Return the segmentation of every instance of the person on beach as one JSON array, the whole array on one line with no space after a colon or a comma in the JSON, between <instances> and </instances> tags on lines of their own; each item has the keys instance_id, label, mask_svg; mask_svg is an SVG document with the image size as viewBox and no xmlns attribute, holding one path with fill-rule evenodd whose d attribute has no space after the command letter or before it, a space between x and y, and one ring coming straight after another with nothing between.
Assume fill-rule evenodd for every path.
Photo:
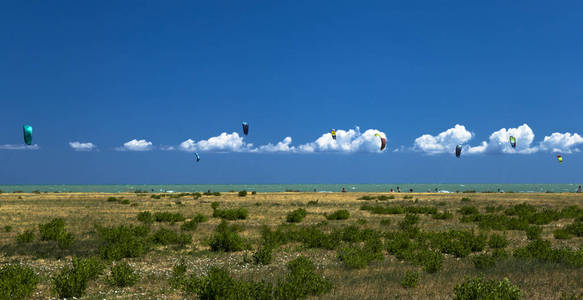
<instances>
[{"instance_id":1,"label":"person on beach","mask_svg":"<svg viewBox=\"0 0 583 300\"><path fill-rule=\"evenodd\" d=\"M582 190L582 186L580 185L577 190L577 193L582 193L583 191Z\"/></svg>"},{"instance_id":2,"label":"person on beach","mask_svg":"<svg viewBox=\"0 0 583 300\"><path fill-rule=\"evenodd\" d=\"M397 192L400 193L401 191L399 185L397 188Z\"/></svg>"},{"instance_id":3,"label":"person on beach","mask_svg":"<svg viewBox=\"0 0 583 300\"><path fill-rule=\"evenodd\" d=\"M390 192L393 193L394 191L393 187L392 189L391 187Z\"/></svg>"},{"instance_id":4,"label":"person on beach","mask_svg":"<svg viewBox=\"0 0 583 300\"><path fill-rule=\"evenodd\" d=\"M342 191L343 193L347 192L345 188L343 186Z\"/></svg>"}]
</instances>

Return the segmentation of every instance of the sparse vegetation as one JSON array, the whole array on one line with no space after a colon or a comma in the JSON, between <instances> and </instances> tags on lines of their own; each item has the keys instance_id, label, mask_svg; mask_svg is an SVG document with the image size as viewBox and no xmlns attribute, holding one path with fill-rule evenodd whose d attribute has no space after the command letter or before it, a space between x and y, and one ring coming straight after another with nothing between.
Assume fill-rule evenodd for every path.
<instances>
[{"instance_id":1,"label":"sparse vegetation","mask_svg":"<svg viewBox=\"0 0 583 300\"><path fill-rule=\"evenodd\" d=\"M297 209L287 214L286 221L292 223L298 223L302 221L305 217L307 213L305 209L301 208L299 209Z\"/></svg>"},{"instance_id":2,"label":"sparse vegetation","mask_svg":"<svg viewBox=\"0 0 583 300\"><path fill-rule=\"evenodd\" d=\"M20 264L5 264L0 269L0 299L24 299L31 296L40 280L39 277L31 267Z\"/></svg>"},{"instance_id":3,"label":"sparse vegetation","mask_svg":"<svg viewBox=\"0 0 583 300\"><path fill-rule=\"evenodd\" d=\"M350 217L350 213L346 210L338 210L333 213L325 217L329 220L344 220L349 218Z\"/></svg>"},{"instance_id":4,"label":"sparse vegetation","mask_svg":"<svg viewBox=\"0 0 583 300\"><path fill-rule=\"evenodd\" d=\"M126 262L119 262L114 265L111 269L111 281L113 285L120 287L125 287L134 285L138 281L140 276L136 273L132 267Z\"/></svg>"}]
</instances>

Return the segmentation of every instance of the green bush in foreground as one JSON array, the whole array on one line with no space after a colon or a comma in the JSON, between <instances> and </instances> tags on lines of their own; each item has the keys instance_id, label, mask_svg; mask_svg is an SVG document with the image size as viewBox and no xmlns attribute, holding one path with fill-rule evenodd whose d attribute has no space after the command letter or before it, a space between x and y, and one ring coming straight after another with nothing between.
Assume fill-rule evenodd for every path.
<instances>
[{"instance_id":1,"label":"green bush in foreground","mask_svg":"<svg viewBox=\"0 0 583 300\"><path fill-rule=\"evenodd\" d=\"M31 296L39 282L39 278L31 267L18 264L6 264L0 268L0 299L23 299Z\"/></svg>"},{"instance_id":2,"label":"green bush in foreground","mask_svg":"<svg viewBox=\"0 0 583 300\"><path fill-rule=\"evenodd\" d=\"M413 288L417 286L419 281L419 273L415 271L409 271L404 275L406 276L402 279L401 284L404 288Z\"/></svg>"},{"instance_id":3,"label":"green bush in foreground","mask_svg":"<svg viewBox=\"0 0 583 300\"><path fill-rule=\"evenodd\" d=\"M504 248L509 244L509 243L505 236L503 236L498 234L495 234L491 235L489 240L488 241L488 246L493 249Z\"/></svg>"},{"instance_id":4,"label":"green bush in foreground","mask_svg":"<svg viewBox=\"0 0 583 300\"><path fill-rule=\"evenodd\" d=\"M344 220L349 218L350 214L347 210L338 210L333 213L325 217L329 220Z\"/></svg>"},{"instance_id":5,"label":"green bush in foreground","mask_svg":"<svg viewBox=\"0 0 583 300\"><path fill-rule=\"evenodd\" d=\"M213 213L213 217L216 217L227 220L235 220L242 219L240 220L247 219L248 217L248 210L244 208L240 208L238 209L223 209L225 210L214 209Z\"/></svg>"},{"instance_id":6,"label":"green bush in foreground","mask_svg":"<svg viewBox=\"0 0 583 300\"><path fill-rule=\"evenodd\" d=\"M525 231L528 239L531 240L535 240L540 239L540 238L542 231L542 227L534 225L530 225L532 226L528 226Z\"/></svg>"},{"instance_id":7,"label":"green bush in foreground","mask_svg":"<svg viewBox=\"0 0 583 300\"><path fill-rule=\"evenodd\" d=\"M133 257L140 257L149 251L151 242L148 238L149 230L150 230L148 226L131 226L121 225L117 227L103 227L97 226L96 229L98 235L102 242L102 244L99 250L102 258L107 259L118 260L122 258Z\"/></svg>"},{"instance_id":8,"label":"green bush in foreground","mask_svg":"<svg viewBox=\"0 0 583 300\"><path fill-rule=\"evenodd\" d=\"M52 277L53 288L58 295L63 298L80 297L84 295L89 280L94 280L103 272L105 265L99 260L94 258L82 259L73 258L73 262L71 266L65 266L59 273Z\"/></svg>"},{"instance_id":9,"label":"green bush in foreground","mask_svg":"<svg viewBox=\"0 0 583 300\"><path fill-rule=\"evenodd\" d=\"M153 223L154 219L154 218L151 212L149 211L145 211L138 213L137 217L138 221L142 222L146 224L150 224Z\"/></svg>"},{"instance_id":10,"label":"green bush in foreground","mask_svg":"<svg viewBox=\"0 0 583 300\"><path fill-rule=\"evenodd\" d=\"M256 264L266 265L270 264L273 258L272 255L273 249L272 247L268 245L264 245L259 248L253 255L253 259Z\"/></svg>"},{"instance_id":11,"label":"green bush in foreground","mask_svg":"<svg viewBox=\"0 0 583 300\"><path fill-rule=\"evenodd\" d=\"M239 191L238 194L239 197L243 197L247 196L247 191L245 190L241 190L243 191Z\"/></svg>"},{"instance_id":12,"label":"green bush in foreground","mask_svg":"<svg viewBox=\"0 0 583 300\"><path fill-rule=\"evenodd\" d=\"M305 209L301 208L298 209L293 211L287 214L286 219L287 222L292 223L297 223L301 222L305 218L307 213Z\"/></svg>"},{"instance_id":13,"label":"green bush in foreground","mask_svg":"<svg viewBox=\"0 0 583 300\"><path fill-rule=\"evenodd\" d=\"M275 298L280 299L301 299L310 296L315 296L322 295L330 291L332 287L331 281L321 277L315 273L315 266L309 259L303 256L301 256L296 259L289 262L287 265L289 272L282 281L279 281Z\"/></svg>"},{"instance_id":14,"label":"green bush in foreground","mask_svg":"<svg viewBox=\"0 0 583 300\"><path fill-rule=\"evenodd\" d=\"M162 212L158 212L154 214L154 220L157 222L167 222L171 224L173 224L176 222L181 222L185 220L185 218L182 214L178 213Z\"/></svg>"},{"instance_id":15,"label":"green bush in foreground","mask_svg":"<svg viewBox=\"0 0 583 300\"><path fill-rule=\"evenodd\" d=\"M486 254L481 254L472 257L472 262L473 262L476 269L488 269L496 266L496 258L492 256L490 256Z\"/></svg>"},{"instance_id":16,"label":"green bush in foreground","mask_svg":"<svg viewBox=\"0 0 583 300\"><path fill-rule=\"evenodd\" d=\"M7 225L5 226L4 227L5 232L11 232L13 228L11 227L13 226Z\"/></svg>"},{"instance_id":17,"label":"green bush in foreground","mask_svg":"<svg viewBox=\"0 0 583 300\"><path fill-rule=\"evenodd\" d=\"M506 277L503 281L491 280L487 280L482 277L478 277L476 278L469 279L462 283L455 286L454 291L456 300L492 299L516 300L521 298L521 293L518 287L511 284Z\"/></svg>"},{"instance_id":18,"label":"green bush in foreground","mask_svg":"<svg viewBox=\"0 0 583 300\"><path fill-rule=\"evenodd\" d=\"M63 219L59 218L56 218L45 224L38 224L40 235L41 240L49 240L56 241L60 234L61 235L65 230L65 224Z\"/></svg>"},{"instance_id":19,"label":"green bush in foreground","mask_svg":"<svg viewBox=\"0 0 583 300\"><path fill-rule=\"evenodd\" d=\"M139 276L127 262L122 262L114 265L111 269L111 281L115 286L122 287L131 286L135 284L139 280Z\"/></svg>"}]
</instances>

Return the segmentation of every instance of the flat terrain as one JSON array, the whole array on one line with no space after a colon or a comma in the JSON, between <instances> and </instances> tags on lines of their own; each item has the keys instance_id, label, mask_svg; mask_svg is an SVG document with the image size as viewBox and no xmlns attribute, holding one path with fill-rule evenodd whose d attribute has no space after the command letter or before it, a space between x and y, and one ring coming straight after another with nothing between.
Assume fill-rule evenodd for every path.
<instances>
[{"instance_id":1,"label":"flat terrain","mask_svg":"<svg viewBox=\"0 0 583 300\"><path fill-rule=\"evenodd\" d=\"M527 225L543 228L539 239L550 241L553 248L567 248L583 257L583 237L571 234L559 239L554 232L577 222L577 217L566 214L567 207L583 209L583 194L461 193L457 194L379 193L260 193L241 197L236 193L200 196L172 194L127 193L113 194L89 193L0 193L0 263L22 262L41 274L33 298L57 297L50 279L66 265L70 265L72 257L99 257L102 244L97 233L96 226L142 225L136 216L142 211L180 213L188 220L197 214L204 214L209 220L200 223L193 232L180 229L185 222L154 222L149 226L152 233L162 227L191 235L193 240L185 245L153 245L151 250L140 257L124 258L141 276L134 286L122 288L112 286L108 279L111 261L107 262L106 272L90 282L84 297L91 299L116 298L154 299L158 298L177 299L188 298L181 289L171 287L169 282L175 265L183 260L189 273L205 273L210 266L226 267L234 278L253 281L265 280L275 282L286 272L286 263L302 254L316 264L316 272L331 280L334 288L318 298L333 299L453 299L455 286L466 278L482 275L489 279L509 279L511 283L519 287L524 299L559 299L563 296L583 295L583 266L576 263L514 256L516 249L525 247L531 242L524 231L481 224L475 215L496 215L519 218L509 210L517 205L526 203L543 215L553 215L550 220L539 220L533 211ZM435 212L408 211L420 218L413 226L422 232L435 233L456 230L489 237L495 233L504 236L509 243L501 248L508 252L509 258L496 258L494 266L478 269L472 258L480 254L492 254L494 250L489 244L466 255L445 249L438 250L444 257L442 268L436 272L427 272L423 265L391 253L389 246L392 234L409 230L402 224L409 207L434 208L438 213L449 212L451 217L435 218ZM252 255L262 243L262 228L266 225L273 231L286 222L286 214L300 208L307 210L305 218L294 226L294 230L310 226L327 233L352 225L377 232L383 244L382 257L369 261L364 268L352 268L338 258L339 249L362 243L343 240L335 248L314 246L297 240L279 244L273 251L273 261L267 265L254 264ZM248 212L247 219L228 221L241 227L239 234L246 242L248 250L225 252L210 251L209 240L222 220L213 216L212 202L219 202L218 210L245 208ZM66 230L75 236L75 243L68 249L61 249L55 241L40 241L38 225L50 222L53 218L63 218ZM400 284L407 271L419 271L419 284L413 288L405 288ZM344 220L327 220L326 216L338 210L347 210L351 216ZM17 243L17 235L32 229L36 235L32 242ZM369 207L402 207L404 212L376 213ZM377 197L370 200L358 200L364 196ZM410 234L411 241L415 242L415 234Z\"/></svg>"}]
</instances>

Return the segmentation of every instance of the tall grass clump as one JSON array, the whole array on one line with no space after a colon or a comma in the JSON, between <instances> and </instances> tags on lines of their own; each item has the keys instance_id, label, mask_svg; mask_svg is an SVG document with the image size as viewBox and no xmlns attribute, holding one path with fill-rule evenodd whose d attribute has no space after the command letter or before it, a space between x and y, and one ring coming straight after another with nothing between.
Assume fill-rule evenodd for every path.
<instances>
[{"instance_id":1,"label":"tall grass clump","mask_svg":"<svg viewBox=\"0 0 583 300\"><path fill-rule=\"evenodd\" d=\"M134 285L138 281L140 277L138 273L126 262L121 262L115 264L111 269L111 275L110 282L114 285L118 287L125 287Z\"/></svg>"},{"instance_id":2,"label":"tall grass clump","mask_svg":"<svg viewBox=\"0 0 583 300\"><path fill-rule=\"evenodd\" d=\"M39 277L31 267L19 264L5 264L0 269L0 299L23 299L31 297L39 281Z\"/></svg>"},{"instance_id":3,"label":"tall grass clump","mask_svg":"<svg viewBox=\"0 0 583 300\"><path fill-rule=\"evenodd\" d=\"M338 210L329 215L325 215L328 220L344 220L349 218L350 217L350 213L346 210Z\"/></svg>"},{"instance_id":4,"label":"tall grass clump","mask_svg":"<svg viewBox=\"0 0 583 300\"><path fill-rule=\"evenodd\" d=\"M301 208L299 208L287 214L286 219L287 222L292 223L297 223L301 222L305 218L307 213L305 209Z\"/></svg>"},{"instance_id":5,"label":"tall grass clump","mask_svg":"<svg viewBox=\"0 0 583 300\"><path fill-rule=\"evenodd\" d=\"M511 284L506 277L503 281L493 280L487 280L482 277L478 277L474 278L468 279L462 283L455 286L454 291L456 300L490 299L495 299L516 300L521 299L521 290L516 286Z\"/></svg>"},{"instance_id":6,"label":"tall grass clump","mask_svg":"<svg viewBox=\"0 0 583 300\"><path fill-rule=\"evenodd\" d=\"M17 234L16 239L17 243L21 244L33 242L35 237L34 231L29 229L21 233Z\"/></svg>"}]
</instances>

